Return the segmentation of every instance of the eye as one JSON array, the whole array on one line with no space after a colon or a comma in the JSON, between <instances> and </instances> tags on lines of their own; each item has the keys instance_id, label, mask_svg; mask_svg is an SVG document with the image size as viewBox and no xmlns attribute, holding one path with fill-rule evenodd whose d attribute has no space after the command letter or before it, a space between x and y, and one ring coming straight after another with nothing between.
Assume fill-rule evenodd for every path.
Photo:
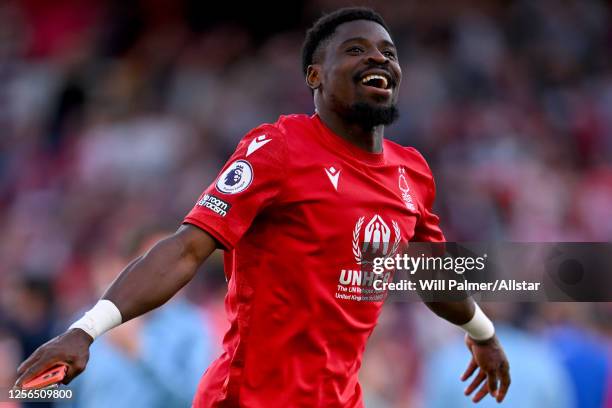
<instances>
[{"instance_id":1,"label":"eye","mask_svg":"<svg viewBox=\"0 0 612 408\"><path fill-rule=\"evenodd\" d=\"M387 50L385 51L383 51L383 55L390 59L395 59L396 57L395 53L393 51Z\"/></svg>"},{"instance_id":2,"label":"eye","mask_svg":"<svg viewBox=\"0 0 612 408\"><path fill-rule=\"evenodd\" d=\"M363 49L360 47L356 46L352 46L347 49L347 51L348 53L353 54L359 54L363 52Z\"/></svg>"}]
</instances>

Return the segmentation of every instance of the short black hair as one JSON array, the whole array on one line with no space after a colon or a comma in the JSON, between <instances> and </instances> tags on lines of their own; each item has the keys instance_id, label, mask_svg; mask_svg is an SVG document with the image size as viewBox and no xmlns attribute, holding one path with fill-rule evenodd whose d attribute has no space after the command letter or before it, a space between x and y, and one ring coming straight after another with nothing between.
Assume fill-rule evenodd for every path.
<instances>
[{"instance_id":1,"label":"short black hair","mask_svg":"<svg viewBox=\"0 0 612 408\"><path fill-rule=\"evenodd\" d=\"M357 20L368 20L378 23L390 33L389 29L381 15L369 8L361 7L346 7L320 17L307 32L302 48L302 67L304 75L306 75L308 66L312 64L319 46L333 34L338 26L344 23Z\"/></svg>"}]
</instances>

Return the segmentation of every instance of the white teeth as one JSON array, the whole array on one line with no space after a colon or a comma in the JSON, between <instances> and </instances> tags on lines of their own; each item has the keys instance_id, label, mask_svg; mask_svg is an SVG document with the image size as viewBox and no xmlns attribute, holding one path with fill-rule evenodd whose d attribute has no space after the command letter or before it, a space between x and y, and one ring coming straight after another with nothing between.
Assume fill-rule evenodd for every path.
<instances>
[{"instance_id":1,"label":"white teeth","mask_svg":"<svg viewBox=\"0 0 612 408\"><path fill-rule=\"evenodd\" d=\"M388 81L386 77L380 75L374 74L370 74L372 75L368 75L362 79L362 83L366 85L368 81L376 79L380 79L382 82L382 88L385 89L386 89L388 85Z\"/></svg>"}]
</instances>

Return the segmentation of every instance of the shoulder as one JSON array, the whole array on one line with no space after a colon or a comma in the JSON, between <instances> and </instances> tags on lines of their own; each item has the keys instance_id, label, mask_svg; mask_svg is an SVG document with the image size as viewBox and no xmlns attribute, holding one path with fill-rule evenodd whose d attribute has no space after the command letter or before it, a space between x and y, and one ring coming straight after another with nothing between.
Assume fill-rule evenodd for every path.
<instances>
[{"instance_id":1,"label":"shoulder","mask_svg":"<svg viewBox=\"0 0 612 408\"><path fill-rule=\"evenodd\" d=\"M286 139L287 131L282 127L280 120L272 123L263 123L249 130L240 141L237 147L236 151L245 158L250 160L259 158L265 161L272 161L281 160L286 151Z\"/></svg>"},{"instance_id":2,"label":"shoulder","mask_svg":"<svg viewBox=\"0 0 612 408\"><path fill-rule=\"evenodd\" d=\"M313 127L313 121L312 117L305 114L291 114L289 115L281 115L278 119L274 124L276 126L282 131L289 131L299 129L305 129Z\"/></svg>"},{"instance_id":3,"label":"shoulder","mask_svg":"<svg viewBox=\"0 0 612 408\"><path fill-rule=\"evenodd\" d=\"M293 114L289 115L282 115L274 123L264 123L251 130L243 139L241 143L246 147L251 145L251 150L263 143L267 143L266 150L275 155L277 160L284 161L289 157L295 157L297 152L307 149L312 147L313 135L316 131L316 125L312 117L305 114Z\"/></svg>"},{"instance_id":4,"label":"shoulder","mask_svg":"<svg viewBox=\"0 0 612 408\"><path fill-rule=\"evenodd\" d=\"M280 143L275 143L279 146L275 148L279 148L281 144L286 144L287 142L288 135L301 131L307 131L312 129L313 127L312 119L307 115L303 114L293 114L289 115L281 115L274 123L264 123L250 130L243 139L242 142L250 142L254 139L258 139L258 141L264 142L269 139L277 139Z\"/></svg>"},{"instance_id":5,"label":"shoulder","mask_svg":"<svg viewBox=\"0 0 612 408\"><path fill-rule=\"evenodd\" d=\"M260 131L268 131L277 135L282 136L297 130L305 130L313 127L312 118L304 114L291 114L289 115L281 115L274 123L264 123L251 130L249 133Z\"/></svg>"},{"instance_id":6,"label":"shoulder","mask_svg":"<svg viewBox=\"0 0 612 408\"><path fill-rule=\"evenodd\" d=\"M408 167L414 171L431 177L432 173L428 163L424 157L416 148L409 146L403 146L389 140L385 139L384 144L385 151L389 155L390 159Z\"/></svg>"}]
</instances>

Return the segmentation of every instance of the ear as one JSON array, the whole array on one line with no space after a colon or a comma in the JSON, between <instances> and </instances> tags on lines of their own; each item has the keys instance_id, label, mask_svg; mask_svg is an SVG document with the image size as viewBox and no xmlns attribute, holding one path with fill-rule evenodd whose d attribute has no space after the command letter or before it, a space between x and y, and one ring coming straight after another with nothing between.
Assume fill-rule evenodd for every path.
<instances>
[{"instance_id":1,"label":"ear","mask_svg":"<svg viewBox=\"0 0 612 408\"><path fill-rule=\"evenodd\" d=\"M306 80L307 86L313 90L319 88L321 84L321 78L320 74L321 66L318 64L312 64L307 67Z\"/></svg>"}]
</instances>

